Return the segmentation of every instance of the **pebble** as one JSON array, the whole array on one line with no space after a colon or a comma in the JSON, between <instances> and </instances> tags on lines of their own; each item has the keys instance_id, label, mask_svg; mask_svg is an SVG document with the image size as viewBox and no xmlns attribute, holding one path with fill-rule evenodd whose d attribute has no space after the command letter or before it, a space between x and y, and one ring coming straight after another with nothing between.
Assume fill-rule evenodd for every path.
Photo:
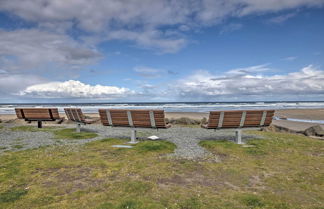
<instances>
[{"instance_id":1,"label":"pebble","mask_svg":"<svg viewBox=\"0 0 324 209\"><path fill-rule=\"evenodd\" d=\"M201 128L195 128L178 126L174 126L168 129L144 129L140 128L136 129L139 140L144 140L153 135L159 136L159 140L166 140L174 143L177 147L174 153L173 153L168 156L172 157L191 160L200 159L213 159L214 161L218 161L217 157L213 155L208 151L197 144L202 140L229 140L234 141L235 137L235 131L232 129L224 129L215 131ZM3 129L0 130L0 153L7 151L15 151L36 148L43 146L54 145L65 145L84 144L89 142L106 138L125 138L130 139L131 133L131 128L115 127L108 127L97 124L82 126L81 131L83 130L92 131L98 133L98 137L90 139L74 140L56 139L51 132L41 132L43 131L33 132L12 131L8 128L15 126L13 124L5 124ZM243 142L245 138L256 138L256 136L248 136L244 134L242 138ZM63 126L69 128L73 128L76 126L72 124L67 124ZM23 147L19 148L15 147L15 145L20 145ZM62 125L58 125L58 128L62 128Z\"/></svg>"}]
</instances>

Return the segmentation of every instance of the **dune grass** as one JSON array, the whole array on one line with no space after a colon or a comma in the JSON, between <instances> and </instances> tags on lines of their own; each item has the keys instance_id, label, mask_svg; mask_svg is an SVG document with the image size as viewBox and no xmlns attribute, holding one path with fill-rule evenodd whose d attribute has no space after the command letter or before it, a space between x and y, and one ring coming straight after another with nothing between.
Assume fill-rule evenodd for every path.
<instances>
[{"instance_id":1,"label":"dune grass","mask_svg":"<svg viewBox=\"0 0 324 209\"><path fill-rule=\"evenodd\" d=\"M266 139L262 140L253 140L248 143L253 146L246 148L227 141L201 141L201 145L220 157L222 162L218 163L206 161L190 161L170 158L165 155L174 151L176 145L163 141L147 141L138 143L131 149L116 148L110 147L115 144L124 144L127 140L113 139L106 139L89 143L85 145L76 147L63 146L42 148L17 152L8 152L0 156L0 208L51 208L144 209L167 209L244 208L275 208L279 209L290 208L322 208L324 199L323 175L323 160L324 142L306 137L286 134L253 132L253 134L260 134Z\"/></svg>"}]
</instances>

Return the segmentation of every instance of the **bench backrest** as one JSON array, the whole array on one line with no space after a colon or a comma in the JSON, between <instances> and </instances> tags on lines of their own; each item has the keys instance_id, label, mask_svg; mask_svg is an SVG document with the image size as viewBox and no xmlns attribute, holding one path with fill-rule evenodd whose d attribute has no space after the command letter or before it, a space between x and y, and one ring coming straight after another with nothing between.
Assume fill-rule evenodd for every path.
<instances>
[{"instance_id":1,"label":"bench backrest","mask_svg":"<svg viewBox=\"0 0 324 209\"><path fill-rule=\"evenodd\" d=\"M85 118L80 108L64 108L65 113L68 119L75 122L79 122L83 123L85 122Z\"/></svg>"},{"instance_id":2,"label":"bench backrest","mask_svg":"<svg viewBox=\"0 0 324 209\"><path fill-rule=\"evenodd\" d=\"M51 120L53 121L60 118L57 108L15 108L15 111L18 119L33 120Z\"/></svg>"},{"instance_id":3,"label":"bench backrest","mask_svg":"<svg viewBox=\"0 0 324 209\"><path fill-rule=\"evenodd\" d=\"M272 118L274 114L274 110L239 110L235 111L212 111L209 113L209 117L208 124L207 128L233 128L254 127L258 127L269 126L272 121Z\"/></svg>"},{"instance_id":4,"label":"bench backrest","mask_svg":"<svg viewBox=\"0 0 324 209\"><path fill-rule=\"evenodd\" d=\"M99 109L99 113L102 124L106 126L114 126L131 127L154 128L166 128L165 118L164 114L164 110L138 110L106 109Z\"/></svg>"}]
</instances>

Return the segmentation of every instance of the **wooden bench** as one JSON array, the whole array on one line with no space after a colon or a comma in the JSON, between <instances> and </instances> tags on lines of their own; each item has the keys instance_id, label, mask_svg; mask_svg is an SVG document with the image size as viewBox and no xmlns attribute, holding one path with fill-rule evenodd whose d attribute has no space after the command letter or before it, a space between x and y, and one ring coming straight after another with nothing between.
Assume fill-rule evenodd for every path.
<instances>
[{"instance_id":1,"label":"wooden bench","mask_svg":"<svg viewBox=\"0 0 324 209\"><path fill-rule=\"evenodd\" d=\"M81 108L64 108L65 113L68 119L76 123L76 132L80 132L81 126L81 124L85 124L83 125L90 124L96 122L96 120L87 120L82 112Z\"/></svg>"},{"instance_id":2,"label":"wooden bench","mask_svg":"<svg viewBox=\"0 0 324 209\"><path fill-rule=\"evenodd\" d=\"M121 127L128 127L132 128L131 133L131 139L130 143L136 143L136 128L144 128L163 129L171 127L171 125L165 123L165 119L164 110L137 110L115 109L99 109L99 113L101 121L104 126Z\"/></svg>"},{"instance_id":3,"label":"wooden bench","mask_svg":"<svg viewBox=\"0 0 324 209\"><path fill-rule=\"evenodd\" d=\"M36 121L38 122L38 128L42 128L42 122L45 121L49 121L62 120L62 122L64 118L62 118L59 116L58 109L56 108L15 108L15 111L18 119L24 119L24 120L29 122Z\"/></svg>"},{"instance_id":4,"label":"wooden bench","mask_svg":"<svg viewBox=\"0 0 324 209\"><path fill-rule=\"evenodd\" d=\"M209 114L208 124L202 124L202 128L211 129L222 129L229 128L233 129L233 128L237 129L236 132L236 141L238 144L242 144L241 137L241 129L249 127L265 127L270 125L275 111L273 110L237 110L233 111L211 111Z\"/></svg>"}]
</instances>

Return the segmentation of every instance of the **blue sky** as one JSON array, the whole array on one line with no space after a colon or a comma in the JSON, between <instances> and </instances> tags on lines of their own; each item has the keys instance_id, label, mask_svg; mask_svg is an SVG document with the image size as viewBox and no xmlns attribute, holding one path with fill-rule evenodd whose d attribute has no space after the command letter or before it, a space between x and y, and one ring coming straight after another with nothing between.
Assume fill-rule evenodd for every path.
<instances>
[{"instance_id":1,"label":"blue sky","mask_svg":"<svg viewBox=\"0 0 324 209\"><path fill-rule=\"evenodd\" d=\"M324 0L271 0L267 1L247 0L210 0L188 1L147 0L107 1L99 0L91 2L79 0L69 2L61 0L50 1L46 0L32 1L3 0L0 5L0 102L109 102L130 101L135 102L192 101L234 101L313 100L324 100Z\"/></svg>"}]
</instances>

